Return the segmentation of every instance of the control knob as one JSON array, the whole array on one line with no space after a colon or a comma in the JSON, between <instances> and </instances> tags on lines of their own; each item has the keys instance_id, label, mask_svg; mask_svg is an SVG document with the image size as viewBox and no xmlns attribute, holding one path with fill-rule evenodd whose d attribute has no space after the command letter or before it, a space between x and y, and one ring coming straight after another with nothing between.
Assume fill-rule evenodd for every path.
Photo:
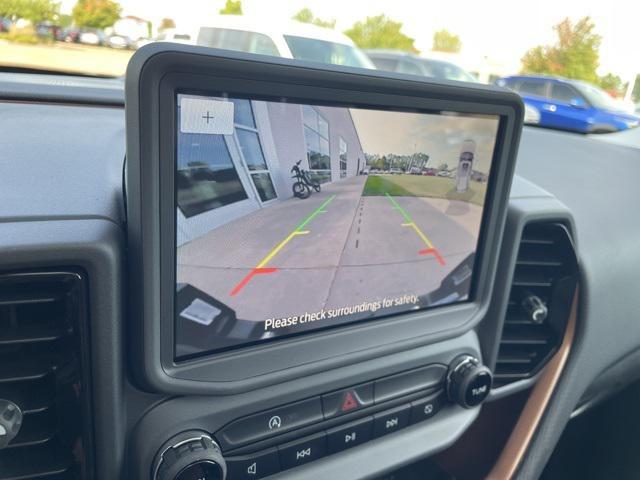
<instances>
[{"instance_id":1,"label":"control knob","mask_svg":"<svg viewBox=\"0 0 640 480\"><path fill-rule=\"evenodd\" d=\"M10 444L8 443L16 437L21 427L23 416L22 412L18 406L9 400L0 399L0 450Z\"/></svg>"},{"instance_id":2,"label":"control knob","mask_svg":"<svg viewBox=\"0 0 640 480\"><path fill-rule=\"evenodd\" d=\"M521 305L527 316L532 322L536 324L540 324L544 322L547 318L548 314L548 309L544 302L536 295L528 295L522 300Z\"/></svg>"},{"instance_id":3,"label":"control knob","mask_svg":"<svg viewBox=\"0 0 640 480\"><path fill-rule=\"evenodd\" d=\"M465 408L472 408L482 403L486 398L490 391L492 383L492 374L488 367L481 364L478 359L470 355L465 354L458 357L451 363L447 376L447 394L450 400Z\"/></svg>"},{"instance_id":4,"label":"control knob","mask_svg":"<svg viewBox=\"0 0 640 480\"><path fill-rule=\"evenodd\" d=\"M205 432L193 431L187 431L173 438L163 446L154 464L153 475L154 480L225 480L227 471L226 464L219 447L213 439Z\"/></svg>"}]
</instances>

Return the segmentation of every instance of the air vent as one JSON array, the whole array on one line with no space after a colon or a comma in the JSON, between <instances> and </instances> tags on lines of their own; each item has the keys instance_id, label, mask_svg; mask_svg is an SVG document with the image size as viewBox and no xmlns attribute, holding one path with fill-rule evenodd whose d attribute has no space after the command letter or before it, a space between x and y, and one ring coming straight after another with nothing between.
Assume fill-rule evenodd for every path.
<instances>
[{"instance_id":1,"label":"air vent","mask_svg":"<svg viewBox=\"0 0 640 480\"><path fill-rule=\"evenodd\" d=\"M0 480L34 479L59 480L87 478L87 426L84 422L87 403L81 372L81 328L85 325L84 282L81 274L72 272L26 272L0 275L0 400L7 400L18 406L23 414L21 427L17 434L0 453Z\"/></svg>"},{"instance_id":2,"label":"air vent","mask_svg":"<svg viewBox=\"0 0 640 480\"><path fill-rule=\"evenodd\" d=\"M534 223L526 226L522 234L509 299L495 371L494 386L498 387L533 376L539 371L559 347L565 330L577 281L577 262L571 239L565 226L558 223Z\"/></svg>"}]
</instances>

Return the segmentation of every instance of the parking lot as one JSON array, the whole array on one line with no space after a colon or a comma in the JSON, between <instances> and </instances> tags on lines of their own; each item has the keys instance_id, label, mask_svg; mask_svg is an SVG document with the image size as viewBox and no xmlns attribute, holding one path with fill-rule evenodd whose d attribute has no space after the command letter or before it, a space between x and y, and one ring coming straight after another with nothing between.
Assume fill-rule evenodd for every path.
<instances>
[{"instance_id":1,"label":"parking lot","mask_svg":"<svg viewBox=\"0 0 640 480\"><path fill-rule=\"evenodd\" d=\"M367 176L358 176L324 186L322 193L313 195L307 200L291 199L269 206L230 223L180 247L178 251L178 281L189 283L234 309L239 318L261 322L268 316L279 318L332 308L338 308L405 295L422 295L437 288L444 277L475 248L475 232L480 221L481 207L464 202L429 197L379 195L361 196Z\"/></svg>"},{"instance_id":2,"label":"parking lot","mask_svg":"<svg viewBox=\"0 0 640 480\"><path fill-rule=\"evenodd\" d=\"M3 65L24 68L31 68L105 76L120 76L124 74L128 61L134 52L129 50L119 50L98 46L92 46L73 43L56 42L51 44L29 45L12 43L0 39L0 48Z\"/></svg>"}]
</instances>

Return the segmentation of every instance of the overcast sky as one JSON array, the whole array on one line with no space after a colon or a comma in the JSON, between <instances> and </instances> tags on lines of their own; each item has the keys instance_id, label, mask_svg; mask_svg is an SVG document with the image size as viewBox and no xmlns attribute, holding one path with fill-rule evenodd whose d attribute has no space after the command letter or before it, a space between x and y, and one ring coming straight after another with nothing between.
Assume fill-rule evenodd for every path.
<instances>
[{"instance_id":1,"label":"overcast sky","mask_svg":"<svg viewBox=\"0 0 640 480\"><path fill-rule=\"evenodd\" d=\"M382 155L391 153L402 155L409 155L415 153L425 153L429 155L429 167L436 167L445 162L452 168L458 160L463 142L469 139L477 143L473 169L488 173L493 153L498 125L498 118L486 118L422 114L354 109L350 109L357 129L362 148L365 153Z\"/></svg>"},{"instance_id":2,"label":"overcast sky","mask_svg":"<svg viewBox=\"0 0 640 480\"><path fill-rule=\"evenodd\" d=\"M599 33L603 36L601 51L601 74L611 71L620 75L630 75L632 71L640 71L640 56L638 52L638 30L640 23L640 4L637 0L617 1L593 0L538 0L531 2L496 0L465 1L453 0L440 2L407 0L241 0L245 14L258 16L266 22L270 19L289 18L303 7L309 7L317 16L337 19L337 28L341 31L348 28L356 21L382 13L405 24L404 31L416 39L416 46L425 53L430 49L434 31L445 28L461 36L464 56L481 57L487 56L518 69L520 59L527 49L538 44L552 42L554 38L552 26L568 16L574 20L589 14L594 19ZM149 19L157 25L162 17L172 17L181 28L192 29L200 26L209 15L215 15L226 1L219 0L120 0L125 15L130 14ZM62 0L63 9L69 12L76 0Z\"/></svg>"}]
</instances>

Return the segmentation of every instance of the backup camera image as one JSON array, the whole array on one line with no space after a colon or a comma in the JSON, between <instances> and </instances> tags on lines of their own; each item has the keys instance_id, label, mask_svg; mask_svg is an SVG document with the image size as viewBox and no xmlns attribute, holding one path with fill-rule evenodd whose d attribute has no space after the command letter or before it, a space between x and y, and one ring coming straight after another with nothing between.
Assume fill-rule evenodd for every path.
<instances>
[{"instance_id":1,"label":"backup camera image","mask_svg":"<svg viewBox=\"0 0 640 480\"><path fill-rule=\"evenodd\" d=\"M447 112L423 113L373 110L179 94L177 98L176 201L176 281L175 356L180 359L312 330L468 300L486 193L500 117Z\"/></svg>"}]
</instances>

